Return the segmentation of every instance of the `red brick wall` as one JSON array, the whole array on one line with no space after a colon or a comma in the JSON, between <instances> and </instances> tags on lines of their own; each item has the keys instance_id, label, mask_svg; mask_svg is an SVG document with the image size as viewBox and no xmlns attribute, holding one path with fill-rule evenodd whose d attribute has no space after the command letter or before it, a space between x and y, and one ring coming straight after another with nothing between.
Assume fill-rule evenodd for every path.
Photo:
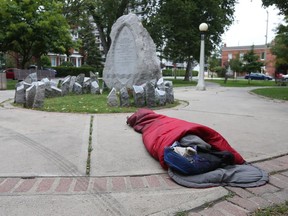
<instances>
[{"instance_id":1,"label":"red brick wall","mask_svg":"<svg viewBox=\"0 0 288 216\"><path fill-rule=\"evenodd\" d=\"M260 45L262 46L254 46L254 53L258 55L259 56L259 60L263 62L266 67L265 68L265 73L270 75L273 76L274 76L275 70L275 56L273 55L272 54L270 49L269 48L265 48L265 45ZM224 46L222 50L222 64L221 62L222 68L224 65L226 61L227 64L228 60L228 55L231 54L232 54L232 59L235 59L238 54L242 53L244 54L251 50L251 46L246 46L232 47L228 47ZM261 58L263 52L265 53L266 50L266 60Z\"/></svg>"}]
</instances>

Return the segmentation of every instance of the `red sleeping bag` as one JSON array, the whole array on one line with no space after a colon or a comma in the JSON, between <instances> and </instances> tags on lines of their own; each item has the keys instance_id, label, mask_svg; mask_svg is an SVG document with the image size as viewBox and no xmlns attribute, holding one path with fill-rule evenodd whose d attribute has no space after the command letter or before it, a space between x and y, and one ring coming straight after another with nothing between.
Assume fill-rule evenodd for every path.
<instances>
[{"instance_id":1,"label":"red sleeping bag","mask_svg":"<svg viewBox=\"0 0 288 216\"><path fill-rule=\"evenodd\" d=\"M140 109L127 119L127 124L134 128L134 130L142 134L142 138L145 146L148 151L154 158L158 160L163 168L166 169L168 168L164 161L164 148L171 146L174 142L179 140L186 135L191 134L195 135L199 137L211 145L213 149L220 151L224 151L225 150L231 152L234 156L235 164L242 164L245 162L241 155L231 147L227 141L220 134L214 130L206 126L178 119L155 113L154 111L147 109Z\"/></svg>"}]
</instances>

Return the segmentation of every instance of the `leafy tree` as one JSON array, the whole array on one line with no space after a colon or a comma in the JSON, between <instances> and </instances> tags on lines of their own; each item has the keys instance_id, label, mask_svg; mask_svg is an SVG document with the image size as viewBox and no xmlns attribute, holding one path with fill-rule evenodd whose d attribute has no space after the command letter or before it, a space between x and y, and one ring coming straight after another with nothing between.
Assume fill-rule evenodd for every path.
<instances>
[{"instance_id":1,"label":"leafy tree","mask_svg":"<svg viewBox=\"0 0 288 216\"><path fill-rule=\"evenodd\" d=\"M41 56L40 62L41 60L41 66L49 67L51 64L51 62L49 57L45 55L46 56Z\"/></svg>"},{"instance_id":2,"label":"leafy tree","mask_svg":"<svg viewBox=\"0 0 288 216\"><path fill-rule=\"evenodd\" d=\"M288 25L287 27L288 19L288 1L286 0L262 0L262 4L266 7L274 5L280 10L279 14L285 15L285 19L286 25L280 25L277 29L277 34L272 44L272 53L277 56L276 57L276 64L278 72L279 72L279 68L281 68L281 72L287 72L288 68L288 58L287 60L288 43L287 39L288 33Z\"/></svg>"},{"instance_id":3,"label":"leafy tree","mask_svg":"<svg viewBox=\"0 0 288 216\"><path fill-rule=\"evenodd\" d=\"M237 53L236 58L231 59L229 63L230 66L233 71L237 73L237 72L241 72L242 70L243 63L242 62L240 58L240 55L238 54Z\"/></svg>"},{"instance_id":4,"label":"leafy tree","mask_svg":"<svg viewBox=\"0 0 288 216\"><path fill-rule=\"evenodd\" d=\"M276 66L278 67L285 64L288 64L288 25L286 24L287 25L282 24L284 25L279 25L279 27L277 29L277 34L273 43L272 44L272 49L271 47L272 52L276 57ZM288 16L286 16L286 22L287 24L288 22Z\"/></svg>"},{"instance_id":5,"label":"leafy tree","mask_svg":"<svg viewBox=\"0 0 288 216\"><path fill-rule=\"evenodd\" d=\"M215 54L212 55L212 56L208 58L208 66L209 64L208 68L212 73L212 78L213 76L213 72L216 72L216 68L221 67L221 58L220 58Z\"/></svg>"},{"instance_id":6,"label":"leafy tree","mask_svg":"<svg viewBox=\"0 0 288 216\"><path fill-rule=\"evenodd\" d=\"M262 0L263 7L264 6L266 7L274 5L280 10L280 13L287 16L288 14L288 4L287 0Z\"/></svg>"},{"instance_id":7,"label":"leafy tree","mask_svg":"<svg viewBox=\"0 0 288 216\"><path fill-rule=\"evenodd\" d=\"M263 65L263 63L259 61L259 57L254 51L254 46L252 46L250 51L244 54L243 59L243 70L249 74L249 76L251 72L260 72ZM249 81L250 83L250 78Z\"/></svg>"},{"instance_id":8,"label":"leafy tree","mask_svg":"<svg viewBox=\"0 0 288 216\"><path fill-rule=\"evenodd\" d=\"M62 4L56 1L37 0L39 1L29 0L22 1L16 0L1 0L0 5L0 51L12 51L20 54L21 58L21 68L25 67L27 62L34 56L39 63L40 61L40 57L50 52L60 53L64 53L68 54L69 49L73 46L68 25L62 13Z\"/></svg>"},{"instance_id":9,"label":"leafy tree","mask_svg":"<svg viewBox=\"0 0 288 216\"><path fill-rule=\"evenodd\" d=\"M85 3L89 13L93 17L93 21L96 23L97 29L99 33L101 42L104 50L105 55L107 54L111 44L110 33L113 25L120 16L127 14L130 12L140 13L144 15L143 11L147 14L149 10L152 10L152 7L148 7L151 1L147 0L117 0L119 1L111 0L86 0ZM138 11L140 8L140 12ZM155 1L157 0L152 0Z\"/></svg>"},{"instance_id":10,"label":"leafy tree","mask_svg":"<svg viewBox=\"0 0 288 216\"><path fill-rule=\"evenodd\" d=\"M101 54L97 43L96 38L94 33L95 29L91 22L90 22L88 18L84 19L85 22L80 29L79 34L80 39L81 37L82 45L80 53L84 56L84 63L96 68L103 68Z\"/></svg>"},{"instance_id":11,"label":"leafy tree","mask_svg":"<svg viewBox=\"0 0 288 216\"><path fill-rule=\"evenodd\" d=\"M160 49L163 49L163 55L168 59L188 62L186 70L185 80L189 80L189 74L191 63L195 60L199 61L200 37L199 26L201 22L206 22L210 26L206 35L205 50L207 56L220 43L222 35L227 27L232 24L233 19L233 15L235 8L236 0L206 0L208 1L198 0L191 1L183 0L168 0L170 1L159 0L159 4L157 12L147 20L146 25L155 42Z\"/></svg>"}]
</instances>

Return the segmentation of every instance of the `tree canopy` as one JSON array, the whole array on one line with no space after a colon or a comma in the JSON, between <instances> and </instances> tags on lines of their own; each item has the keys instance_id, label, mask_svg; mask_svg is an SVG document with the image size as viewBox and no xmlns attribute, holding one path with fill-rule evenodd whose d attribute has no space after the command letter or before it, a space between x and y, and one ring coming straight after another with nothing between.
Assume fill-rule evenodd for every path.
<instances>
[{"instance_id":1,"label":"tree canopy","mask_svg":"<svg viewBox=\"0 0 288 216\"><path fill-rule=\"evenodd\" d=\"M286 0L262 0L263 6L267 7L270 6L274 5L279 9L280 13L281 14L285 16L285 20L284 18L285 23L278 26L276 30L277 34L272 44L272 52L276 57L276 64L277 68L284 68L286 69L281 69L281 72L287 73L288 69L288 1Z\"/></svg>"},{"instance_id":2,"label":"tree canopy","mask_svg":"<svg viewBox=\"0 0 288 216\"><path fill-rule=\"evenodd\" d=\"M274 5L279 9L280 13L286 16L288 15L288 1L286 0L262 0L263 7L264 6L266 7Z\"/></svg>"},{"instance_id":3,"label":"tree canopy","mask_svg":"<svg viewBox=\"0 0 288 216\"><path fill-rule=\"evenodd\" d=\"M12 51L19 54L21 58L21 66L23 69L33 56L38 60L40 60L41 55L46 54L49 52L62 53L67 53L72 46L72 41L68 25L65 18L62 14L62 4L56 1L52 1L40 0L36 1L30 0L21 1L17 0L2 0L0 3L0 51L6 52L7 51Z\"/></svg>"},{"instance_id":4,"label":"tree canopy","mask_svg":"<svg viewBox=\"0 0 288 216\"><path fill-rule=\"evenodd\" d=\"M157 12L147 20L146 25L159 50L163 50L162 55L167 59L174 61L184 61L188 62L185 79L189 79L190 63L195 60L199 61L200 39L199 25L203 22L207 23L209 27L206 37L205 50L207 55L220 44L222 34L224 33L228 26L232 24L234 18L233 13L234 15L236 0L206 0L208 1L198 0L191 1L183 0L168 0L170 1L159 0Z\"/></svg>"},{"instance_id":5,"label":"tree canopy","mask_svg":"<svg viewBox=\"0 0 288 216\"><path fill-rule=\"evenodd\" d=\"M93 18L93 20L96 24L104 51L105 55L107 54L111 44L110 33L113 25L120 16L130 13L128 12L143 13L142 9L145 10L145 14L147 14L149 9L148 5L151 0L117 0L119 1L111 0L86 0L85 3L89 13Z\"/></svg>"},{"instance_id":6,"label":"tree canopy","mask_svg":"<svg viewBox=\"0 0 288 216\"><path fill-rule=\"evenodd\" d=\"M244 54L243 59L243 71L244 71L250 74L252 72L260 72L263 65L263 63L259 61L259 57L254 51L254 46L252 46L250 51Z\"/></svg>"}]
</instances>

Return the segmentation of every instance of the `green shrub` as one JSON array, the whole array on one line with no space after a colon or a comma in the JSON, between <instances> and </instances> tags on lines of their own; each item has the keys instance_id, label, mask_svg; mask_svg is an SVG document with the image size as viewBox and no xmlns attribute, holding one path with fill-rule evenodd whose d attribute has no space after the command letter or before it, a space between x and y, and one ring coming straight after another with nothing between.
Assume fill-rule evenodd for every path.
<instances>
[{"instance_id":1,"label":"green shrub","mask_svg":"<svg viewBox=\"0 0 288 216\"><path fill-rule=\"evenodd\" d=\"M217 73L218 77L225 77L226 69L224 67L218 66L214 68L215 72Z\"/></svg>"},{"instance_id":2,"label":"green shrub","mask_svg":"<svg viewBox=\"0 0 288 216\"><path fill-rule=\"evenodd\" d=\"M74 66L72 62L67 61L63 61L65 62L62 62L60 66L63 67L73 67Z\"/></svg>"},{"instance_id":3,"label":"green shrub","mask_svg":"<svg viewBox=\"0 0 288 216\"><path fill-rule=\"evenodd\" d=\"M174 74L172 69L163 69L162 71L162 75L165 76L175 76L175 74ZM186 70L181 69L177 69L175 70L176 76L185 76ZM198 71L194 71L193 69L192 74L192 76L198 76Z\"/></svg>"},{"instance_id":4,"label":"green shrub","mask_svg":"<svg viewBox=\"0 0 288 216\"><path fill-rule=\"evenodd\" d=\"M72 76L77 76L82 73L84 73L86 77L89 77L90 73L89 75L90 71L91 71L95 73L97 72L99 73L99 77L102 77L102 70L104 69L99 69L92 67L64 67L61 66L57 67L53 67L57 72L57 77L65 77L69 75Z\"/></svg>"}]
</instances>

